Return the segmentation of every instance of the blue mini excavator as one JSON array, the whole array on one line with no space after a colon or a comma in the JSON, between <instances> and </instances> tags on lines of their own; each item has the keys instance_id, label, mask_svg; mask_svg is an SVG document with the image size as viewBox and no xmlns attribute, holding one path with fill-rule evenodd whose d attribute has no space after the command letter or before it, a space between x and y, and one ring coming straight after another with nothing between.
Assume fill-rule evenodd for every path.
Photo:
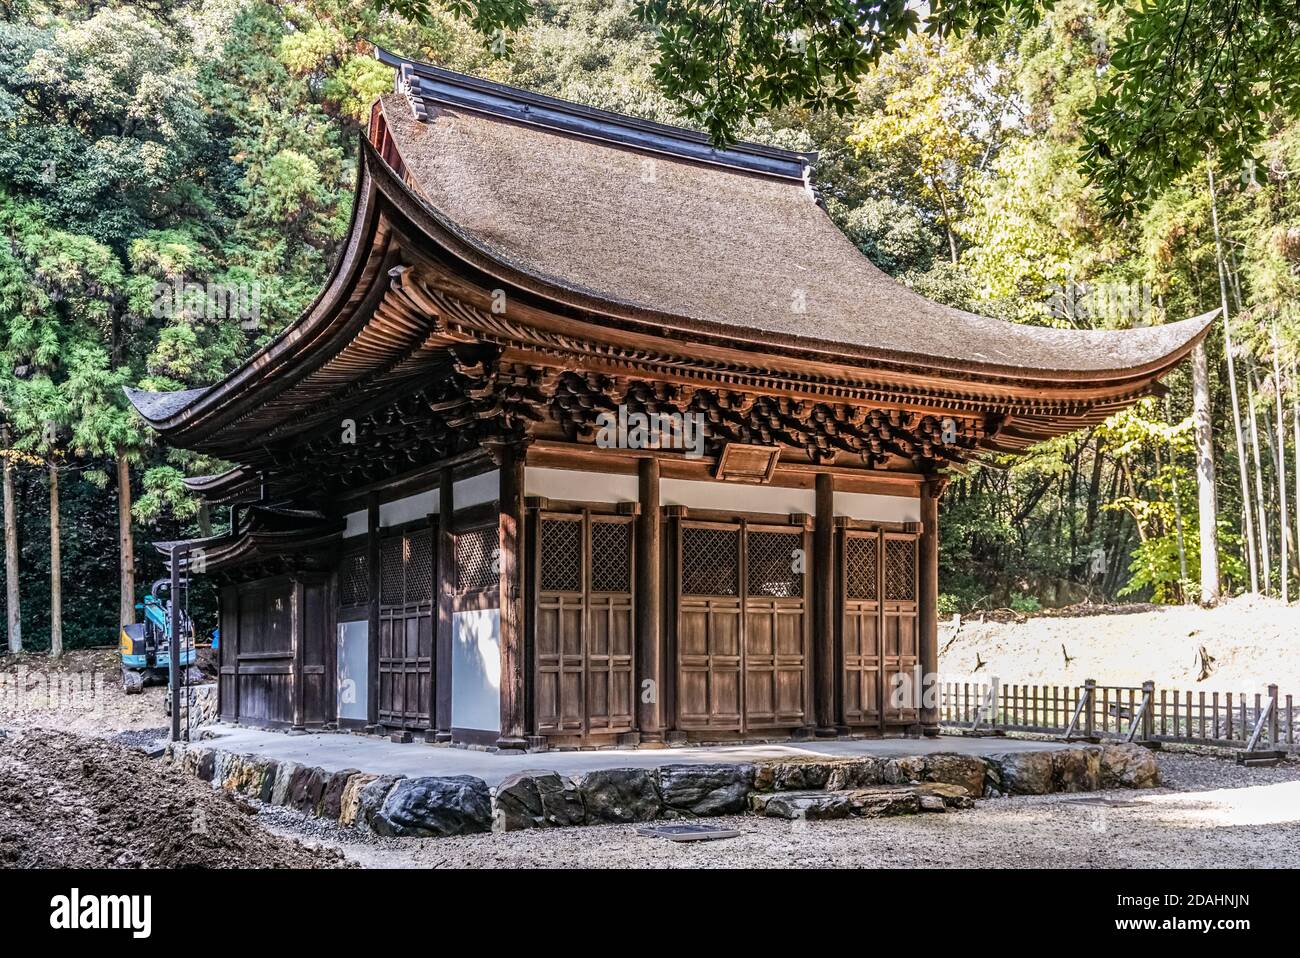
<instances>
[{"instance_id":1,"label":"blue mini excavator","mask_svg":"<svg viewBox=\"0 0 1300 958\"><path fill-rule=\"evenodd\" d=\"M163 593L170 591L170 580L161 579L156 581L142 603L136 603L136 609L144 612L143 622L123 626L120 635L120 648L124 691L128 694L140 693L147 684L166 684L173 645L171 633L171 596L163 597ZM204 680L196 666L195 633L192 621L184 609L179 609L177 620L181 639L179 664L184 684L199 684Z\"/></svg>"}]
</instances>

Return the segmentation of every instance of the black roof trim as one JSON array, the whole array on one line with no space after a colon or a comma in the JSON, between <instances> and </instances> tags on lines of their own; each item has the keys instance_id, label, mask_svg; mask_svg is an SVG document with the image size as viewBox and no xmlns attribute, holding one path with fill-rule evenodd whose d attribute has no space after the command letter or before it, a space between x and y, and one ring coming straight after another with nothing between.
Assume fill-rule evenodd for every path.
<instances>
[{"instance_id":1,"label":"black roof trim","mask_svg":"<svg viewBox=\"0 0 1300 958\"><path fill-rule=\"evenodd\" d=\"M400 57L376 46L374 55L383 63L397 69L397 89L414 100L431 100L553 130L689 160L795 180L807 180L807 171L816 160L816 153L804 153L751 143L737 143L723 149L715 148L707 134L582 105Z\"/></svg>"}]
</instances>

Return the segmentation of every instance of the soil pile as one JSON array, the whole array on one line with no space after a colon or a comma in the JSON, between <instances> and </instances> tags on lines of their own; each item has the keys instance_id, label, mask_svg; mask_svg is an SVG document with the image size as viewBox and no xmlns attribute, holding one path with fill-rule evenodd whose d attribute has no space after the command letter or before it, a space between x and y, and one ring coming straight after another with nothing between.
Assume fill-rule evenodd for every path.
<instances>
[{"instance_id":1,"label":"soil pile","mask_svg":"<svg viewBox=\"0 0 1300 958\"><path fill-rule=\"evenodd\" d=\"M35 729L0 733L0 867L289 868L339 867L342 863L336 852L311 849L292 839L272 835L259 824L254 807L119 744L102 739Z\"/></svg>"}]
</instances>

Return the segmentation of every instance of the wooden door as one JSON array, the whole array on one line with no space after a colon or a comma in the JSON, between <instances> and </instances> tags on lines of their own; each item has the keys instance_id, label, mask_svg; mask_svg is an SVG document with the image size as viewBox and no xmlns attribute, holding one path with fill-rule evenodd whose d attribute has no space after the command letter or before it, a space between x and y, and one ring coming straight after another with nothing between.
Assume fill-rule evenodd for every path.
<instances>
[{"instance_id":1,"label":"wooden door","mask_svg":"<svg viewBox=\"0 0 1300 958\"><path fill-rule=\"evenodd\" d=\"M678 546L677 655L677 726L684 730L744 731L805 726L809 694L806 664L809 626L807 611L806 532L789 527L715 522L682 521Z\"/></svg>"},{"instance_id":2,"label":"wooden door","mask_svg":"<svg viewBox=\"0 0 1300 958\"><path fill-rule=\"evenodd\" d=\"M844 719L848 725L880 725L883 719L881 704L883 692L880 604L881 548L880 532L844 530L841 537L841 561L843 608L842 638Z\"/></svg>"},{"instance_id":3,"label":"wooden door","mask_svg":"<svg viewBox=\"0 0 1300 958\"><path fill-rule=\"evenodd\" d=\"M803 529L746 525L744 531L745 601L744 640L744 729L805 726L807 691L805 659L809 623L805 608L807 549Z\"/></svg>"},{"instance_id":4,"label":"wooden door","mask_svg":"<svg viewBox=\"0 0 1300 958\"><path fill-rule=\"evenodd\" d=\"M742 662L741 531L737 524L682 522L678 546L677 685L678 728L685 730L742 730Z\"/></svg>"},{"instance_id":5,"label":"wooden door","mask_svg":"<svg viewBox=\"0 0 1300 958\"><path fill-rule=\"evenodd\" d=\"M632 730L634 708L633 581L633 526L631 517L584 514L543 513L539 517L535 556L536 582L534 677L536 726L540 735L618 734Z\"/></svg>"},{"instance_id":6,"label":"wooden door","mask_svg":"<svg viewBox=\"0 0 1300 958\"><path fill-rule=\"evenodd\" d=\"M380 544L380 609L378 647L379 694L378 715L381 724L405 728L426 729L432 728L434 614L432 598L434 577L433 560L433 531L429 526L386 537Z\"/></svg>"},{"instance_id":7,"label":"wooden door","mask_svg":"<svg viewBox=\"0 0 1300 958\"><path fill-rule=\"evenodd\" d=\"M914 673L918 662L917 607L918 586L917 538L916 534L887 532L882 534L883 550L882 583L882 665L884 676L884 706L886 723L913 723L919 721L919 708L915 696L919 695ZM900 688L908 691L900 705L898 692Z\"/></svg>"}]
</instances>

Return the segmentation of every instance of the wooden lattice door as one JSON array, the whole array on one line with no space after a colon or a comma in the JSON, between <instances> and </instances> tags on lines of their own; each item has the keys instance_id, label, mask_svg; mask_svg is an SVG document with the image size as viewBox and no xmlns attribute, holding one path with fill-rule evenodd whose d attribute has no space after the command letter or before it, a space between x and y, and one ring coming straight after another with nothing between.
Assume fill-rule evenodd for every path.
<instances>
[{"instance_id":1,"label":"wooden lattice door","mask_svg":"<svg viewBox=\"0 0 1300 958\"><path fill-rule=\"evenodd\" d=\"M380 607L378 649L379 694L378 717L382 724L406 728L431 729L433 697L433 651L434 629L433 586L434 579L433 534L429 526L385 538L380 545Z\"/></svg>"},{"instance_id":2,"label":"wooden lattice door","mask_svg":"<svg viewBox=\"0 0 1300 958\"><path fill-rule=\"evenodd\" d=\"M882 590L882 615L884 694L885 723L912 723L920 720L915 696L919 694L913 674L918 662L918 579L917 538L916 534L887 532L882 535L883 549ZM900 690L908 691L908 695L900 696Z\"/></svg>"},{"instance_id":3,"label":"wooden lattice door","mask_svg":"<svg viewBox=\"0 0 1300 958\"><path fill-rule=\"evenodd\" d=\"M631 517L590 514L543 513L539 516L536 549L535 678L535 706L537 730L542 735L611 735L632 730L634 703L634 658L633 526Z\"/></svg>"},{"instance_id":4,"label":"wooden lattice door","mask_svg":"<svg viewBox=\"0 0 1300 958\"><path fill-rule=\"evenodd\" d=\"M683 521L677 551L677 725L684 730L746 731L752 729L806 725L807 681L806 544L804 531L781 526L749 526L744 523Z\"/></svg>"},{"instance_id":5,"label":"wooden lattice door","mask_svg":"<svg viewBox=\"0 0 1300 958\"><path fill-rule=\"evenodd\" d=\"M877 725L882 721L881 702L883 694L880 603L881 586L880 533L846 530L843 534L841 560L843 607L843 700L845 721L851 725Z\"/></svg>"},{"instance_id":6,"label":"wooden lattice door","mask_svg":"<svg viewBox=\"0 0 1300 958\"><path fill-rule=\"evenodd\" d=\"M777 727L795 727L805 725L807 679L805 656L808 619L805 608L807 549L803 529L745 526L744 713L746 730Z\"/></svg>"}]
</instances>

